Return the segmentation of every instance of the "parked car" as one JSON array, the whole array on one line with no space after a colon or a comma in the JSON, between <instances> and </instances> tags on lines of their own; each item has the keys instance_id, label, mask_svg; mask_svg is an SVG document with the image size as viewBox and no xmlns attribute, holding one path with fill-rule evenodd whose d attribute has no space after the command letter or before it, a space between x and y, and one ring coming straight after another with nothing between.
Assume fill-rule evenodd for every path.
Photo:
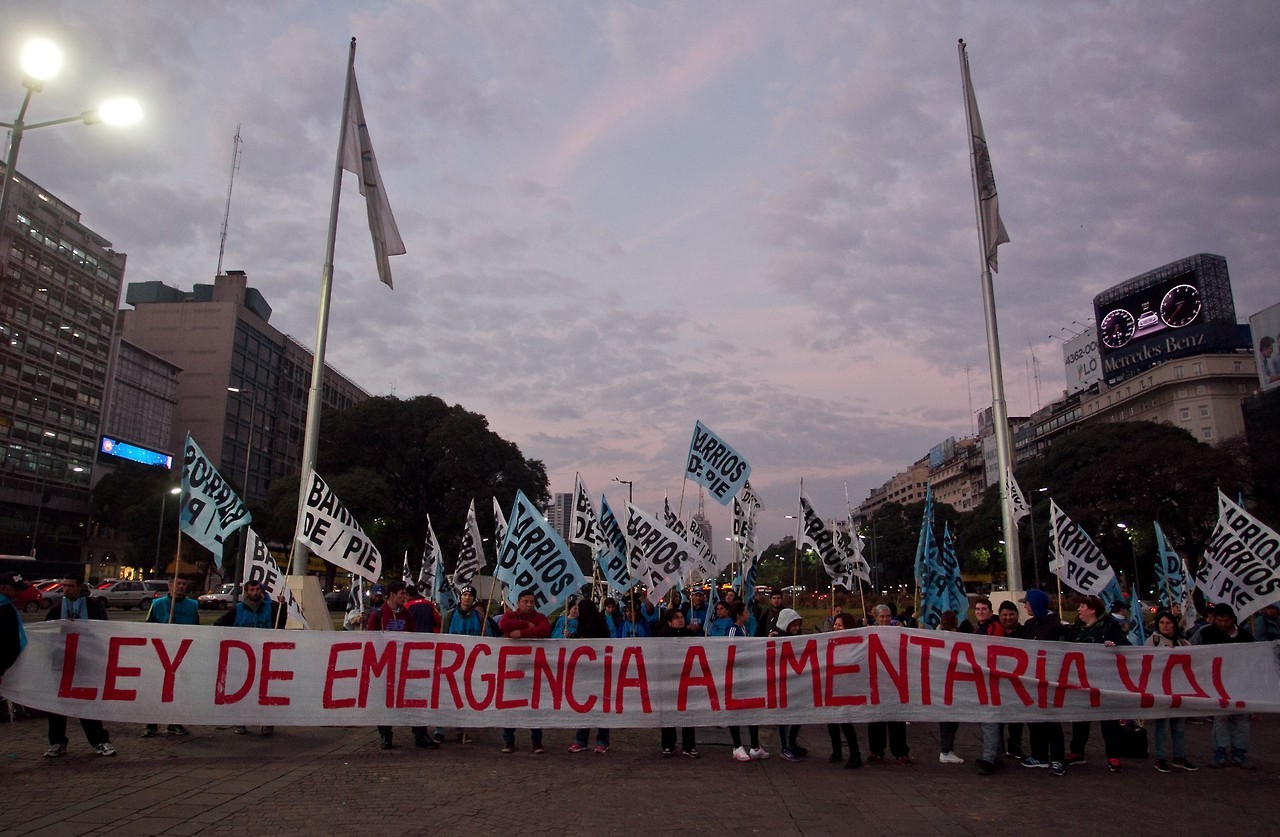
<instances>
[{"instance_id":1,"label":"parked car","mask_svg":"<svg viewBox=\"0 0 1280 837\"><path fill-rule=\"evenodd\" d=\"M349 588L339 588L325 594L324 597L328 610L333 611L345 611L347 607L350 594Z\"/></svg>"},{"instance_id":2,"label":"parked car","mask_svg":"<svg viewBox=\"0 0 1280 837\"><path fill-rule=\"evenodd\" d=\"M200 608L207 609L226 609L237 601L239 584L234 583L222 584L213 590L198 597L197 601Z\"/></svg>"},{"instance_id":3,"label":"parked car","mask_svg":"<svg viewBox=\"0 0 1280 837\"><path fill-rule=\"evenodd\" d=\"M43 594L37 586L29 583L27 587L16 595L13 604L15 608L22 612L33 613L40 609L42 605Z\"/></svg>"},{"instance_id":4,"label":"parked car","mask_svg":"<svg viewBox=\"0 0 1280 837\"><path fill-rule=\"evenodd\" d=\"M169 582L161 580L112 580L103 583L91 594L93 598L100 600L106 606L130 609L136 606L140 609L149 609L153 598L169 594Z\"/></svg>"},{"instance_id":5,"label":"parked car","mask_svg":"<svg viewBox=\"0 0 1280 837\"><path fill-rule=\"evenodd\" d=\"M40 604L41 607L46 610L58 605L63 599L63 589L61 581L55 580L46 580L35 584L41 591L43 598Z\"/></svg>"}]
</instances>

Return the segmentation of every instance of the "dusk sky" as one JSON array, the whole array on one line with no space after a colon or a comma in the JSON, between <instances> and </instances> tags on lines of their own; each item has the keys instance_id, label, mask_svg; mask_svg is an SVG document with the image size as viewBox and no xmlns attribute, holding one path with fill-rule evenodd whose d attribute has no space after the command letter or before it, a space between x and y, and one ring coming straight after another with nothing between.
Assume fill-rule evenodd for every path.
<instances>
[{"instance_id":1,"label":"dusk sky","mask_svg":"<svg viewBox=\"0 0 1280 837\"><path fill-rule=\"evenodd\" d=\"M109 95L135 94L147 119L131 129L69 125L27 134L18 169L68 203L128 258L126 282L157 280L185 289L214 279L236 125L243 139L223 268L244 270L273 307L272 325L312 346L349 39L357 36L356 69L373 144L408 254L391 258L395 290L379 283L356 177L344 178L327 360L372 394L435 395L487 416L494 430L547 464L552 491L571 491L578 470L594 495L626 496L613 477L635 481L637 505L659 511L664 493L676 505L693 424L700 419L746 455L765 503L761 547L789 532L800 480L822 516L844 515L846 483L852 504L945 438L973 432L973 412L991 404L957 39L965 38L1010 243L1000 247L996 294L1010 414L1023 415L1062 394L1062 338L1091 320L1092 295L1120 281L1200 251L1227 258L1239 320L1280 300L1280 3L1257 2L483 2L129 1L6 2L0 39L0 118L11 121L21 102L20 43L38 33L62 44L67 65L32 102L30 122L81 112ZM708 499L718 541L728 528L728 514ZM686 514L698 501L692 483L683 497Z\"/></svg>"}]
</instances>

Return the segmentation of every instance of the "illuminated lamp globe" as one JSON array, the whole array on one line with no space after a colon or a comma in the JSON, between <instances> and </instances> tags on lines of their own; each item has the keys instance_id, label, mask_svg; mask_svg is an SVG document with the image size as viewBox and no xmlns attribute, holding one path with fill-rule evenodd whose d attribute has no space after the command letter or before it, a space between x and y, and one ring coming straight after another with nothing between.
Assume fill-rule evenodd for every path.
<instances>
[{"instance_id":1,"label":"illuminated lamp globe","mask_svg":"<svg viewBox=\"0 0 1280 837\"><path fill-rule=\"evenodd\" d=\"M137 100L132 98L114 98L102 102L97 111L97 118L107 124L120 126L131 125L141 120L143 115L141 106Z\"/></svg>"},{"instance_id":2,"label":"illuminated lamp globe","mask_svg":"<svg viewBox=\"0 0 1280 837\"><path fill-rule=\"evenodd\" d=\"M46 38L38 37L30 39L23 47L20 56L20 62L24 73L35 79L43 81L53 78L61 68L62 62L62 51L56 44Z\"/></svg>"}]
</instances>

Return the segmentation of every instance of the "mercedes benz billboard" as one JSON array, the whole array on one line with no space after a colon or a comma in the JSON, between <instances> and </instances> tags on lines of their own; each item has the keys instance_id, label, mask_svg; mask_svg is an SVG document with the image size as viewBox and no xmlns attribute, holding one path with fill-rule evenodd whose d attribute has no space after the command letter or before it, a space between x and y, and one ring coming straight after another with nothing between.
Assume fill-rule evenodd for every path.
<instances>
[{"instance_id":1,"label":"mercedes benz billboard","mask_svg":"<svg viewBox=\"0 0 1280 837\"><path fill-rule=\"evenodd\" d=\"M1225 258L1210 254L1197 254L1127 280L1097 295L1093 301L1103 376L1110 385L1165 360L1209 350L1229 348L1234 341L1236 318Z\"/></svg>"}]
</instances>

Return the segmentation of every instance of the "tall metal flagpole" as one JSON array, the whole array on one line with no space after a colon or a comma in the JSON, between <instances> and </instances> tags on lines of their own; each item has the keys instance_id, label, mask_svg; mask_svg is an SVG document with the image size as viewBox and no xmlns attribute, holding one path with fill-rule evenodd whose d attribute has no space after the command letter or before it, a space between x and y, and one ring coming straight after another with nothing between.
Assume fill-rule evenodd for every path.
<instances>
[{"instance_id":1,"label":"tall metal flagpole","mask_svg":"<svg viewBox=\"0 0 1280 837\"><path fill-rule=\"evenodd\" d=\"M317 319L317 332L304 435L304 445L301 465L302 483L300 487L298 507L300 525L302 509L306 506L309 477L317 458L320 413L335 247L343 168L344 146L354 71L354 58L357 40L352 36L343 100L331 200L331 205L324 266L322 270L320 300ZM308 567L307 550L295 539L292 549L291 575L306 575Z\"/></svg>"},{"instance_id":2,"label":"tall metal flagpole","mask_svg":"<svg viewBox=\"0 0 1280 837\"><path fill-rule=\"evenodd\" d=\"M1012 460L1009 443L1007 404L1005 397L987 232L984 225L978 154L975 140L981 133L980 121L973 107L972 87L965 44L961 39L958 46L965 100L966 122L969 130L971 171L980 254L982 264L981 281L993 403L993 416L1000 490L1002 529L1005 546L1007 588L1012 591L1023 590L1017 529L1008 481ZM989 160L984 158L985 175L990 176ZM997 230L990 230L991 242L996 240ZM982 137L983 153L985 158L985 139ZM994 194L994 183L992 178L991 186Z\"/></svg>"}]
</instances>

